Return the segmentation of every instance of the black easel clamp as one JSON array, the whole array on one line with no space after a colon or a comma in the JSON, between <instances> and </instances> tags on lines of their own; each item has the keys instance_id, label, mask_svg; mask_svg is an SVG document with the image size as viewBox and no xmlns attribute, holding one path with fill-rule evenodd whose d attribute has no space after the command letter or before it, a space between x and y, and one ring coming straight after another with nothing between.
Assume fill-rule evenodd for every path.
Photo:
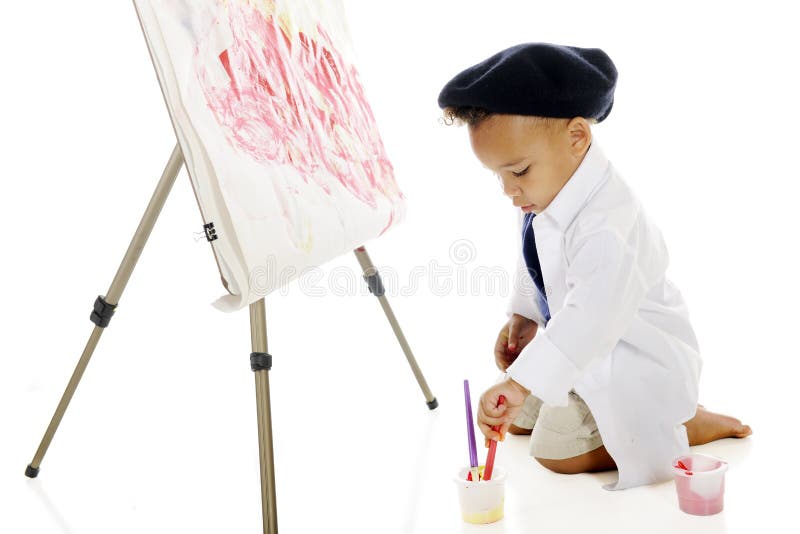
<instances>
[{"instance_id":1,"label":"black easel clamp","mask_svg":"<svg viewBox=\"0 0 800 534\"><path fill-rule=\"evenodd\" d=\"M252 352L250 356L251 368L252 371L267 370L267 371L271 370L272 364L272 356L266 352L262 353L258 352Z\"/></svg>"},{"instance_id":2,"label":"black easel clamp","mask_svg":"<svg viewBox=\"0 0 800 534\"><path fill-rule=\"evenodd\" d=\"M382 281L378 272L373 273L375 274L369 275L362 275L367 284L370 292L377 297L381 297L385 294L385 290Z\"/></svg>"},{"instance_id":3,"label":"black easel clamp","mask_svg":"<svg viewBox=\"0 0 800 534\"><path fill-rule=\"evenodd\" d=\"M218 237L215 230L213 221L203 225L205 233L206 239L210 242L217 239Z\"/></svg>"},{"instance_id":4,"label":"black easel clamp","mask_svg":"<svg viewBox=\"0 0 800 534\"><path fill-rule=\"evenodd\" d=\"M94 303L94 308L90 315L90 320L98 326L103 328L108 326L117 306L116 304L109 304L101 294Z\"/></svg>"}]
</instances>

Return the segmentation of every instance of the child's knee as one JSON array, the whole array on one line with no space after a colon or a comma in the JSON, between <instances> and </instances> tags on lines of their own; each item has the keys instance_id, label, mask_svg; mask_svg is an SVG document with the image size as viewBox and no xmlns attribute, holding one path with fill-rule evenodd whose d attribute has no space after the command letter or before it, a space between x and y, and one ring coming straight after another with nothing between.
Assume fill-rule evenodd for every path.
<instances>
[{"instance_id":1,"label":"child's knee","mask_svg":"<svg viewBox=\"0 0 800 534\"><path fill-rule=\"evenodd\" d=\"M516 426L515 424L511 424L508 429L508 433L515 435L530 435L532 432L532 428L527 428Z\"/></svg>"},{"instance_id":2,"label":"child's knee","mask_svg":"<svg viewBox=\"0 0 800 534\"><path fill-rule=\"evenodd\" d=\"M576 456L563 459L549 459L534 457L541 465L554 472L562 474L572 474L613 470L617 468L616 463L608 453L603 445L586 453Z\"/></svg>"},{"instance_id":3,"label":"child's knee","mask_svg":"<svg viewBox=\"0 0 800 534\"><path fill-rule=\"evenodd\" d=\"M585 467L580 457L575 457L563 459L549 459L534 457L536 461L546 468L553 472L561 474L575 474L585 472Z\"/></svg>"}]
</instances>

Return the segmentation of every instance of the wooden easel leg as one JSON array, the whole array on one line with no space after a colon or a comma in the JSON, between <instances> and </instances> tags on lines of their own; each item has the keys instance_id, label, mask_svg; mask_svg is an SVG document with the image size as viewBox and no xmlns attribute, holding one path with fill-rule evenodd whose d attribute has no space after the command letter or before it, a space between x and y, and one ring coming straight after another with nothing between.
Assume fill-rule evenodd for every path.
<instances>
[{"instance_id":1,"label":"wooden easel leg","mask_svg":"<svg viewBox=\"0 0 800 534\"><path fill-rule=\"evenodd\" d=\"M26 467L25 475L34 479L38 474L40 465L79 383L104 329L108 325L116 307L147 240L183 163L183 156L177 143L162 175L109 289L105 296L97 296L90 318L95 326L44 435L31 463Z\"/></svg>"},{"instance_id":2,"label":"wooden easel leg","mask_svg":"<svg viewBox=\"0 0 800 534\"><path fill-rule=\"evenodd\" d=\"M363 276L368 285L370 292L377 297L398 340L425 398L429 409L434 410L438 405L438 401L432 394L400 327L384 293L384 288L378 271L374 266L364 246L360 246L354 251L363 271Z\"/></svg>"},{"instance_id":3,"label":"wooden easel leg","mask_svg":"<svg viewBox=\"0 0 800 534\"><path fill-rule=\"evenodd\" d=\"M260 470L262 505L262 521L264 534L277 534L277 512L271 414L269 379L269 372L272 362L272 357L267 351L267 339L264 298L249 305L251 332L251 368L255 374Z\"/></svg>"}]
</instances>

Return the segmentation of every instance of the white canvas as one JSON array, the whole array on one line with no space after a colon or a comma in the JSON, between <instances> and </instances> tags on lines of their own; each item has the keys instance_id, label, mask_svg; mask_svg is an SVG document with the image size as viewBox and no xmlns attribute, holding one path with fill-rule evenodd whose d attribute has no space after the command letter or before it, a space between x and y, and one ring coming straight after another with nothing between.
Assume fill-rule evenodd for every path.
<instances>
[{"instance_id":1,"label":"white canvas","mask_svg":"<svg viewBox=\"0 0 800 534\"><path fill-rule=\"evenodd\" d=\"M227 293L212 304L222 311L235 311L293 280L305 270L352 250L383 233L405 217L405 204L356 71L342 6L338 0L270 1L227 0L134 0L204 222L212 222L217 236L211 243Z\"/></svg>"}]
</instances>

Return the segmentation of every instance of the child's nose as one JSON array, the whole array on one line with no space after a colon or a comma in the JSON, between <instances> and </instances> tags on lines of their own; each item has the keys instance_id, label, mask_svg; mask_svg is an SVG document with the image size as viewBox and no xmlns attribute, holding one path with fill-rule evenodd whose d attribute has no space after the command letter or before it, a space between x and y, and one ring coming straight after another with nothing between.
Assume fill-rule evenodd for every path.
<instances>
[{"instance_id":1,"label":"child's nose","mask_svg":"<svg viewBox=\"0 0 800 534\"><path fill-rule=\"evenodd\" d=\"M510 197L519 196L521 193L521 189L516 185L514 185L512 181L502 177L503 176L498 175L498 180L499 184L505 195Z\"/></svg>"},{"instance_id":2,"label":"child's nose","mask_svg":"<svg viewBox=\"0 0 800 534\"><path fill-rule=\"evenodd\" d=\"M516 185L503 181L502 187L504 194L512 198L521 194L521 189Z\"/></svg>"}]
</instances>

